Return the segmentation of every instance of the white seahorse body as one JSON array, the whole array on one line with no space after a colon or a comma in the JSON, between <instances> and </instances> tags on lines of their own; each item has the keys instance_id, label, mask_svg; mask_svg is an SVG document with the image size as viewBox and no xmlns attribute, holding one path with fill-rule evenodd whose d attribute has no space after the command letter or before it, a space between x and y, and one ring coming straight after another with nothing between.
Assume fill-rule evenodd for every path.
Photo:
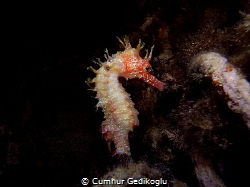
<instances>
[{"instance_id":1,"label":"white seahorse body","mask_svg":"<svg viewBox=\"0 0 250 187\"><path fill-rule=\"evenodd\" d=\"M102 123L102 132L104 136L107 141L113 141L116 146L116 150L117 154L130 154L130 151L128 137L128 133L133 130L133 127L139 125L139 122L137 117L138 111L134 108L134 104L129 97L129 95L124 89L118 79L118 74L105 71L105 67L101 67L97 72L97 77L93 79L96 86L94 90L97 92L97 97L99 100L97 106L103 108L104 115L106 120Z\"/></svg>"},{"instance_id":2,"label":"white seahorse body","mask_svg":"<svg viewBox=\"0 0 250 187\"><path fill-rule=\"evenodd\" d=\"M166 88L166 85L158 80L153 76L147 72L147 68L151 68L149 62L151 58L152 51L144 58L139 57L139 51L144 46L140 42L136 48L132 48L129 42L125 40L124 44L125 50L117 53L111 57L107 55L107 62L99 64L101 67L97 70L92 70L96 73L96 77L92 81L95 85L94 91L98 92L97 93L96 98L99 99L97 106L102 108L104 113L105 120L102 124L102 132L104 136L107 141L113 141L115 145L116 149L116 154L125 154L130 155L130 149L128 137L129 132L133 130L134 127L139 125L138 116L137 118L138 112L134 107L134 104L130 98L129 95L122 86L118 79L120 75L121 76L127 78L140 78L159 89L162 90Z\"/></svg>"}]
</instances>

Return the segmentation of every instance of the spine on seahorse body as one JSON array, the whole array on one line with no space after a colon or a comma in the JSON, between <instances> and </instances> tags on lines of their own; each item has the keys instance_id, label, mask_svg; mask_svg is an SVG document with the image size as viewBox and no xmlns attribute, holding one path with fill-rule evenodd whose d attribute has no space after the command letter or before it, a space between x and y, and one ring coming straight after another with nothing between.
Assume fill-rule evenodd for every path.
<instances>
[{"instance_id":1,"label":"spine on seahorse body","mask_svg":"<svg viewBox=\"0 0 250 187\"><path fill-rule=\"evenodd\" d=\"M108 53L105 56L107 61L99 64L100 66L99 70L95 70L91 67L92 70L96 73L96 77L92 81L95 85L94 91L98 92L97 93L96 97L99 101L96 107L100 107L103 109L105 120L102 124L102 132L106 140L114 142L116 149L116 154L125 154L130 155L130 149L128 137L129 132L133 131L134 127L139 126L138 116L137 118L138 112L134 107L134 104L130 98L129 95L122 86L118 78L121 77L125 77L126 79L137 78L143 79L144 81L160 90L164 90L167 86L167 85L161 82L148 72L151 68L151 65L149 64L152 54L152 46L151 51L144 59L139 56L139 52L143 47L145 45L140 42L136 48L132 48L128 40L125 39L124 42L119 39L119 41L125 46L125 50L121 52L117 52L115 55L109 56Z\"/></svg>"}]
</instances>

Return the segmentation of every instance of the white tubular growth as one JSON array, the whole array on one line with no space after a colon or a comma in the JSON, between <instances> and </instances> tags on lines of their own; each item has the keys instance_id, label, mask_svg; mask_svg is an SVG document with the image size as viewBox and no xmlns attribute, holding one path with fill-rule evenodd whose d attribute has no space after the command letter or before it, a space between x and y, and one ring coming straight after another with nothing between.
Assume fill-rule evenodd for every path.
<instances>
[{"instance_id":1,"label":"white tubular growth","mask_svg":"<svg viewBox=\"0 0 250 187\"><path fill-rule=\"evenodd\" d=\"M227 104L231 110L242 115L243 119L250 130L250 85L248 81L244 77L233 65L229 63L227 59L218 53L212 52L207 52L196 56L191 62L190 67L190 71L198 71L211 78L213 82L217 87L221 87L223 89L224 93L228 98L229 100Z\"/></svg>"}]
</instances>

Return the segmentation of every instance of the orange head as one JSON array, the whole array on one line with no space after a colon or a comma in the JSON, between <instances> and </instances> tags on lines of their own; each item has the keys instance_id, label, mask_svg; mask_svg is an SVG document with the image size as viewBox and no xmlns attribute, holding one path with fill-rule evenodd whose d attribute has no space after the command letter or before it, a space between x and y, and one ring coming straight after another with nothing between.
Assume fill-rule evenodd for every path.
<instances>
[{"instance_id":1,"label":"orange head","mask_svg":"<svg viewBox=\"0 0 250 187\"><path fill-rule=\"evenodd\" d=\"M145 57L141 58L139 54L140 50L144 47L144 43L142 43L139 39L139 43L136 48L132 48L128 40L126 40L123 42L119 39L120 42L125 46L125 50L119 54L121 57L123 62L124 68L123 72L119 75L127 79L135 78L139 78L142 79L149 84L159 89L159 90L163 90L167 88L166 84L165 84L157 79L151 74L152 72L152 68L149 62L150 62L152 55L153 47L155 46L152 46L150 52L146 51L147 52Z\"/></svg>"},{"instance_id":2,"label":"orange head","mask_svg":"<svg viewBox=\"0 0 250 187\"><path fill-rule=\"evenodd\" d=\"M144 43L141 43L141 40L139 40L139 43L136 48L132 48L130 44L126 39L124 44L125 48L125 50L120 54L123 60L124 68L124 70L121 76L122 76L128 79L131 78L141 78L141 74L148 73L152 72L152 68L149 62L150 62L152 55L152 51L154 46L151 47L151 50L149 54L148 55L148 51L146 51L147 53L145 57L143 58L141 58L139 54L140 50L144 47Z\"/></svg>"}]
</instances>

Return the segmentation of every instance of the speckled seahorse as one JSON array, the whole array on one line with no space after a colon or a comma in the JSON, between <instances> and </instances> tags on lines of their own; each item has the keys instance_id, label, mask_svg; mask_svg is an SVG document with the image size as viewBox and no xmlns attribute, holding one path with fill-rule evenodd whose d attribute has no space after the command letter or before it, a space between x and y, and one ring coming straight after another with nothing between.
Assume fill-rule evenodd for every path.
<instances>
[{"instance_id":1,"label":"speckled seahorse","mask_svg":"<svg viewBox=\"0 0 250 187\"><path fill-rule=\"evenodd\" d=\"M140 50L145 46L139 39L139 43L136 48L132 48L129 41L126 37L123 42L118 38L125 48L125 50L118 52L110 57L106 49L106 54L104 55L107 60L106 62L99 62L100 67L97 71L91 67L89 67L97 76L90 82L95 83L95 87L93 90L97 92L96 98L99 100L97 107L101 107L103 109L105 120L102 124L102 131L104 138L108 141L113 141L116 148L115 154L125 154L130 155L130 148L129 144L128 135L129 131L133 131L133 128L139 125L138 116L137 118L138 112L134 107L134 104L130 98L129 94L125 90L122 86L118 79L119 77L123 77L127 79L137 78L142 79L149 84L159 89L159 90L163 90L167 88L167 85L157 79L149 73L152 69L149 63L152 56L153 45L150 52L148 55L148 50L145 57L141 58L139 54Z\"/></svg>"}]
</instances>

